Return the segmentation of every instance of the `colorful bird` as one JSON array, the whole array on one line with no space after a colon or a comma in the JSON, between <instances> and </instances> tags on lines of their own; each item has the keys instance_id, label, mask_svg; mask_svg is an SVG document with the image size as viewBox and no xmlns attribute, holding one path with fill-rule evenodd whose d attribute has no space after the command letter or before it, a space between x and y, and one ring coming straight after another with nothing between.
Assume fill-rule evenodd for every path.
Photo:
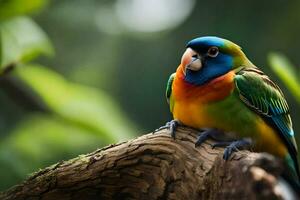
<instances>
[{"instance_id":1,"label":"colorful bird","mask_svg":"<svg viewBox=\"0 0 300 200\"><path fill-rule=\"evenodd\" d=\"M249 60L238 45L228 40L217 37L201 37L192 40L187 43L186 50L181 59L181 63L177 69L170 77L167 86L166 95L168 103L174 119L166 124L163 128L168 127L171 131L172 138L175 138L175 132L178 125L181 124L200 130L206 130L198 136L195 146L198 146L209 138L213 138L218 139L223 132L236 140L233 141L219 141L213 147L226 146L223 157L227 161L233 152L246 146L250 146L255 150L261 152L267 152L283 159L286 163L289 169L289 175L298 185L300 176L297 158L297 147L292 126L288 105L280 88Z\"/></svg>"}]
</instances>

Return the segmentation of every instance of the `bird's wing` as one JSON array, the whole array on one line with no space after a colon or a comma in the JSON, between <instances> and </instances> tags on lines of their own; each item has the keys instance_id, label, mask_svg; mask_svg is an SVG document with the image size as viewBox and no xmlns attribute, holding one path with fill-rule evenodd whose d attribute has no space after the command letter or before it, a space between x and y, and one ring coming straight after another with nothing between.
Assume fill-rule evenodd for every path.
<instances>
[{"instance_id":1,"label":"bird's wing","mask_svg":"<svg viewBox=\"0 0 300 200\"><path fill-rule=\"evenodd\" d=\"M297 154L297 148L292 127L292 122L289 113L289 108L287 103L282 92L278 86L273 82L261 71L257 68L251 67L253 68L245 68L241 70L236 74L235 79L235 84L240 98L248 107L256 112L265 120L269 123L276 127L278 133L280 137L287 145L290 153Z\"/></svg>"},{"instance_id":2,"label":"bird's wing","mask_svg":"<svg viewBox=\"0 0 300 200\"><path fill-rule=\"evenodd\" d=\"M171 74L167 83L166 93L166 97L167 101L170 106L171 112L173 108L173 101L171 97L172 93L172 89L173 81L175 77L176 73L172 73L174 74Z\"/></svg>"}]
</instances>

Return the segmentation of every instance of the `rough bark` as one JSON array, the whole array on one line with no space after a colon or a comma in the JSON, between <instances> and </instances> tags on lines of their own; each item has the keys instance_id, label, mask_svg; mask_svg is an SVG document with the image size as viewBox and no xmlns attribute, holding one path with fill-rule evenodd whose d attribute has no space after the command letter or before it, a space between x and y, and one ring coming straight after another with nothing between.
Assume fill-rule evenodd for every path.
<instances>
[{"instance_id":1,"label":"rough bark","mask_svg":"<svg viewBox=\"0 0 300 200\"><path fill-rule=\"evenodd\" d=\"M167 129L154 134L148 134L129 141L103 148L89 154L79 156L71 160L58 163L38 172L22 183L0 194L0 199L40 200L59 199L67 200L72 199L281 199L283 194L277 183L278 177L282 170L281 164L271 156L265 154L251 153L247 151L236 152L229 161L224 161L222 157L224 149L220 148L212 149L210 145L214 141L208 141L200 147L195 148L196 132L191 129L180 127L176 135L176 141L171 138Z\"/></svg>"}]
</instances>

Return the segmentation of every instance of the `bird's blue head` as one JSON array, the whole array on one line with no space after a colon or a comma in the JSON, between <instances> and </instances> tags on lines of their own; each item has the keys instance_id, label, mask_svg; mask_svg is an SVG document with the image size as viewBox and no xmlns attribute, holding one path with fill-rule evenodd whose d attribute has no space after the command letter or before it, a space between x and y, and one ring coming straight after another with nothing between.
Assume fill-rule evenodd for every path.
<instances>
[{"instance_id":1,"label":"bird's blue head","mask_svg":"<svg viewBox=\"0 0 300 200\"><path fill-rule=\"evenodd\" d=\"M241 66L246 63L251 63L246 57L239 46L228 40L217 37L208 36L206 37L201 37L194 39L187 43L187 48L181 59L181 65L185 76L185 80L190 83L196 85L202 85L214 79L227 73L232 70Z\"/></svg>"}]
</instances>

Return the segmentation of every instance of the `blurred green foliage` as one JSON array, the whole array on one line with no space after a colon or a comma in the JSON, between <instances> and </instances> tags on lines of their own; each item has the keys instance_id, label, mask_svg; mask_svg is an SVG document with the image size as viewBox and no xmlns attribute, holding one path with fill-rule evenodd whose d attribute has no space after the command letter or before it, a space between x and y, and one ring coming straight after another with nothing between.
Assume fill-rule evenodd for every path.
<instances>
[{"instance_id":1,"label":"blurred green foliage","mask_svg":"<svg viewBox=\"0 0 300 200\"><path fill-rule=\"evenodd\" d=\"M300 76L299 71L297 71L295 66L289 61L287 57L280 53L276 53L274 52L269 54L268 58L270 65L272 69L280 78L284 83L289 90L299 103L300 103Z\"/></svg>"},{"instance_id":2,"label":"blurred green foliage","mask_svg":"<svg viewBox=\"0 0 300 200\"><path fill-rule=\"evenodd\" d=\"M74 127L74 124L66 122L60 118L54 116L37 113L29 115L10 132L9 136L3 139L2 139L0 147L0 166L1 170L0 175L1 179L0 186L2 189L17 183L15 181L21 181L24 177L41 168L65 159L70 158L84 152L89 152L105 144L100 136L95 134L84 128L78 127Z\"/></svg>"},{"instance_id":3,"label":"blurred green foliage","mask_svg":"<svg viewBox=\"0 0 300 200\"><path fill-rule=\"evenodd\" d=\"M1 0L0 3L0 21L11 17L25 14L35 12L37 12L47 4L47 1L45 0Z\"/></svg>"},{"instance_id":4,"label":"blurred green foliage","mask_svg":"<svg viewBox=\"0 0 300 200\"><path fill-rule=\"evenodd\" d=\"M133 136L133 125L130 121L126 119L126 116L120 113L120 109L113 99L103 92L100 91L93 88L73 83L67 81L60 75L44 67L36 65L27 65L16 70L16 76L20 78L26 85L34 90L52 112L60 117L64 120L75 125L88 130L94 134L100 136L107 143L111 143L113 142L127 139Z\"/></svg>"},{"instance_id":5,"label":"blurred green foliage","mask_svg":"<svg viewBox=\"0 0 300 200\"><path fill-rule=\"evenodd\" d=\"M0 63L0 72L8 66L21 62L29 61L41 54L49 55L53 55L53 50L49 40L45 34L30 18L26 17L15 17L4 21L0 22L0 32L1 36L0 41L1 46Z\"/></svg>"},{"instance_id":6,"label":"blurred green foliage","mask_svg":"<svg viewBox=\"0 0 300 200\"><path fill-rule=\"evenodd\" d=\"M49 68L31 62L40 55L53 55L53 46L44 31L28 16L19 16L22 14L35 12L44 6L45 1L39 0L14 0L12 1L0 1L0 103L1 107L0 122L4 128L0 129L0 190L5 189L23 179L29 174L41 168L56 162L76 156L81 153L86 153L107 144L132 138L137 130L135 126L126 116L115 101L104 91L80 84L68 81L61 75Z\"/></svg>"}]
</instances>

